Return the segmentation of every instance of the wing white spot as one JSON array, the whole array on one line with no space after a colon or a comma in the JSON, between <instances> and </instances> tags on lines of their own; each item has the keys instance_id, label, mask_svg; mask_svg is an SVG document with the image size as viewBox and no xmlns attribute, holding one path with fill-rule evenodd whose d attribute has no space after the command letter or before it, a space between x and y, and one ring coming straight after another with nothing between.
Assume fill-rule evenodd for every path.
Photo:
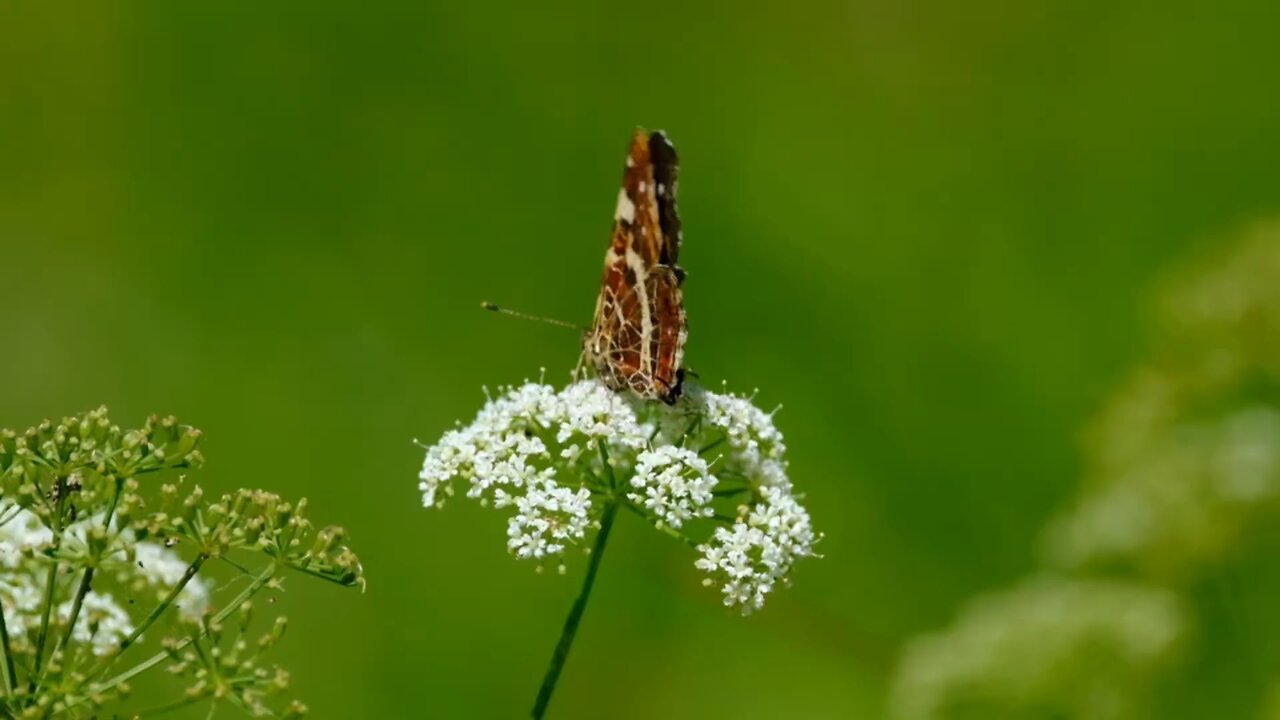
<instances>
[{"instance_id":1,"label":"wing white spot","mask_svg":"<svg viewBox=\"0 0 1280 720\"><path fill-rule=\"evenodd\" d=\"M662 183L657 183L656 188L657 195L662 196L665 194L665 185Z\"/></svg>"},{"instance_id":2,"label":"wing white spot","mask_svg":"<svg viewBox=\"0 0 1280 720\"><path fill-rule=\"evenodd\" d=\"M635 214L635 207L633 203L627 195L625 188L620 188L615 214L615 220L624 220L630 223L634 222Z\"/></svg>"}]
</instances>

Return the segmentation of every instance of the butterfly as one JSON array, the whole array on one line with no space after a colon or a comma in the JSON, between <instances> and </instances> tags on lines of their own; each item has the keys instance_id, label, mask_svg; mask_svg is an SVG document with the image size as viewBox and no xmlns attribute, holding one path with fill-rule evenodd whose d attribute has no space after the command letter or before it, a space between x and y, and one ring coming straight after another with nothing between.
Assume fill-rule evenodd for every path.
<instances>
[{"instance_id":1,"label":"butterfly","mask_svg":"<svg viewBox=\"0 0 1280 720\"><path fill-rule=\"evenodd\" d=\"M680 398L685 374L682 364L688 330L681 289L686 274L677 264L682 235L676 202L678 164L675 148L663 132L637 129L631 141L614 217L612 237L605 258L603 276L592 325L584 337L582 356L605 384L616 391L630 391L640 398L673 404Z\"/></svg>"}]
</instances>

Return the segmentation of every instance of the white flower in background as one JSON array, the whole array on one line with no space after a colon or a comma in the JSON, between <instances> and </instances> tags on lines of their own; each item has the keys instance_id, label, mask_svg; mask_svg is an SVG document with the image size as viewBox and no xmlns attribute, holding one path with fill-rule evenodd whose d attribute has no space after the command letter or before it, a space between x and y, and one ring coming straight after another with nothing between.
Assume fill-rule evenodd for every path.
<instances>
[{"instance_id":1,"label":"white flower in background","mask_svg":"<svg viewBox=\"0 0 1280 720\"><path fill-rule=\"evenodd\" d=\"M6 630L14 641L21 644L25 635L39 628L48 566L31 561L31 550L45 546L52 540L52 532L43 525L36 514L0 500L0 519L6 519L0 526L0 567L5 568L0 583L0 603L3 607ZM85 596L81 612L73 631L73 639L84 644L91 641L94 653L100 656L110 652L133 628L127 612L107 594L99 594L91 591ZM56 608L56 616L63 625L69 620L73 602L68 600Z\"/></svg>"},{"instance_id":2,"label":"white flower in background","mask_svg":"<svg viewBox=\"0 0 1280 720\"><path fill-rule=\"evenodd\" d=\"M52 540L52 532L42 524L38 516L27 510L18 507L0 499L0 567L13 569L17 567L21 561L25 551L45 545Z\"/></svg>"},{"instance_id":3,"label":"white flower in background","mask_svg":"<svg viewBox=\"0 0 1280 720\"><path fill-rule=\"evenodd\" d=\"M177 553L156 543L146 542L137 542L135 548L137 574L145 580L148 584L165 591L177 585L189 566ZM197 618L209 607L210 594L207 582L202 578L197 576L190 579L178 596L177 603L183 615L189 618Z\"/></svg>"},{"instance_id":4,"label":"white flower in background","mask_svg":"<svg viewBox=\"0 0 1280 720\"><path fill-rule=\"evenodd\" d=\"M668 533L684 538L703 555L694 565L709 574L708 584L720 584L726 603L747 612L759 608L772 586L785 580L797 558L813 555L814 534L806 511L797 502L786 474L785 445L769 414L754 406L749 398L691 388L675 407L639 401L608 389L596 380L582 380L559 391L541 382L506 388L489 400L471 423L448 432L427 450L418 483L425 507L440 506L464 482L466 496L514 513L508 520L508 549L517 557L542 561L582 542L609 502L618 502ZM700 543L683 533L695 532L706 540Z\"/></svg>"},{"instance_id":5,"label":"white flower in background","mask_svg":"<svg viewBox=\"0 0 1280 720\"><path fill-rule=\"evenodd\" d=\"M36 514L5 501L0 502L0 566L4 571L0 581L0 602L4 609L6 626L11 636L17 638L39 627L48 565L33 560L31 551L47 546L54 536ZM120 549L104 557L102 568L113 575L122 590L150 588L162 596L178 583L188 568L188 563L172 550L151 542L134 542L132 530L118 533L114 522L110 525L113 541ZM95 654L106 654L134 629L128 612L106 592L90 591L85 598L72 636L78 642L92 642ZM196 577L190 580L179 595L178 603L184 617L198 617L209 605L209 587L203 579ZM102 524L102 515L83 519L68 528L63 538L69 549L85 543L90 526ZM68 599L57 606L57 619L64 623L70 618L73 602ZM67 576L58 591L58 598L70 598L74 593L74 578ZM125 546L133 546L135 558L129 559Z\"/></svg>"},{"instance_id":6,"label":"white flower in background","mask_svg":"<svg viewBox=\"0 0 1280 720\"><path fill-rule=\"evenodd\" d=\"M1007 591L980 597L968 605L952 625L940 633L915 639L907 646L892 689L895 715L906 720L936 720L954 717L1027 717L1028 708L1036 711L1035 716L1103 720L1117 720L1138 715L1150 680L1167 664L1186 630L1186 612L1176 595L1168 590L1126 581L1033 577Z\"/></svg>"},{"instance_id":7,"label":"white flower in background","mask_svg":"<svg viewBox=\"0 0 1280 720\"><path fill-rule=\"evenodd\" d=\"M6 573L0 580L0 605L3 609L6 626L11 637L21 637L30 629L38 625L43 589L34 576L28 573Z\"/></svg>"},{"instance_id":8,"label":"white flower in background","mask_svg":"<svg viewBox=\"0 0 1280 720\"><path fill-rule=\"evenodd\" d=\"M1252 518L1276 512L1280 507L1280 412L1269 407L1244 408L1212 422L1170 426L1163 437L1155 438L1145 453L1135 454L1129 467L1118 468L1051 526L1045 540L1048 558L1061 567L1078 568L1115 562L1134 562L1162 573L1215 559L1231 547Z\"/></svg>"},{"instance_id":9,"label":"white flower in background","mask_svg":"<svg viewBox=\"0 0 1280 720\"><path fill-rule=\"evenodd\" d=\"M1280 224L1254 226L1224 254L1212 253L1209 263L1195 263L1173 279L1160 303L1164 343L1119 392L1094 425L1090 446L1091 476L1074 507L1061 515L1046 534L1046 553L1051 563L1067 569L1128 565L1165 579L1188 578L1232 555L1253 528L1271 523L1280 513L1280 406L1276 402L1276 384L1280 377Z\"/></svg>"},{"instance_id":10,"label":"white flower in background","mask_svg":"<svg viewBox=\"0 0 1280 720\"><path fill-rule=\"evenodd\" d=\"M81 610L72 634L73 639L79 643L92 643L93 654L100 656L106 655L117 649L121 641L133 631L134 627L127 613L109 594L90 591L84 598ZM57 607L56 611L59 622L65 625L70 617L74 601L68 600Z\"/></svg>"},{"instance_id":11,"label":"white flower in background","mask_svg":"<svg viewBox=\"0 0 1280 720\"><path fill-rule=\"evenodd\" d=\"M1161 302L1162 340L1089 428L1087 456L1089 471L1077 500L1051 523L1044 535L1045 560L1055 573L1070 572L1072 577L1031 577L1008 591L977 599L946 631L911 642L897 671L894 696L897 715L908 720L987 717L1111 719L1155 716L1150 700L1159 681L1160 708L1176 708L1189 695L1201 701L1204 688L1168 678L1172 665L1196 669L1229 656L1237 683L1222 694L1237 717L1242 688L1252 704L1265 695L1257 681L1273 674L1265 655L1272 641L1269 633L1219 632L1257 623L1253 608L1266 608L1265 596L1239 595L1240 586L1260 591L1253 562L1273 566L1269 544L1250 547L1280 516L1280 318L1280 224L1261 224L1174 278ZM1199 657L1179 664L1177 652L1192 629L1213 636L1187 645ZM1262 703L1262 717L1280 717L1280 691Z\"/></svg>"}]
</instances>

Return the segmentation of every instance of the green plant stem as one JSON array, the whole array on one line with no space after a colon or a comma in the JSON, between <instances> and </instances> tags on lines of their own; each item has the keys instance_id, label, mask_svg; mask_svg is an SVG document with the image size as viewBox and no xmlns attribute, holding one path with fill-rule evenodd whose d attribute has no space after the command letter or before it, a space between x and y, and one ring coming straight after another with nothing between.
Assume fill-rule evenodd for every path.
<instances>
[{"instance_id":1,"label":"green plant stem","mask_svg":"<svg viewBox=\"0 0 1280 720\"><path fill-rule=\"evenodd\" d=\"M111 521L117 508L122 492L125 480L119 476L114 477L115 490L107 512L104 517L103 524L104 529L108 529Z\"/></svg>"},{"instance_id":2,"label":"green plant stem","mask_svg":"<svg viewBox=\"0 0 1280 720\"><path fill-rule=\"evenodd\" d=\"M44 649L47 641L56 586L56 580L59 569L59 563L55 560L50 567L44 592L41 620L35 651L34 668L30 682L30 689L33 694L36 687L36 679L42 674Z\"/></svg>"},{"instance_id":3,"label":"green plant stem","mask_svg":"<svg viewBox=\"0 0 1280 720\"><path fill-rule=\"evenodd\" d=\"M84 600L90 590L95 570L92 566L86 568L83 575L75 596L67 625L64 631L64 636L51 657L55 657L60 650L65 651L70 645L74 628L83 605Z\"/></svg>"},{"instance_id":4,"label":"green plant stem","mask_svg":"<svg viewBox=\"0 0 1280 720\"><path fill-rule=\"evenodd\" d=\"M670 527L664 524L655 524L653 517L637 507L632 503L628 501L620 501L621 505L626 509L653 526L656 530L677 540L687 545L692 548L697 549L698 543L677 530Z\"/></svg>"},{"instance_id":5,"label":"green plant stem","mask_svg":"<svg viewBox=\"0 0 1280 720\"><path fill-rule=\"evenodd\" d=\"M86 568L74 599L72 608L62 642L60 646L64 651L70 644L75 626L82 608L84 600L90 590L95 572L95 568L91 566ZM113 480L115 489L109 506L102 523L103 529L108 530L121 495L124 483L124 478L117 477ZM54 654L58 652L57 647Z\"/></svg>"},{"instance_id":6,"label":"green plant stem","mask_svg":"<svg viewBox=\"0 0 1280 720\"><path fill-rule=\"evenodd\" d=\"M55 492L57 496L53 519L53 540L52 553L54 557L49 573L43 600L42 617L35 650L34 667L30 680L30 689L33 695L42 674L44 651L47 641L51 615L55 599L57 574L60 568L60 562L57 558L63 536L62 517L67 491L64 478L60 476L55 483Z\"/></svg>"},{"instance_id":7,"label":"green plant stem","mask_svg":"<svg viewBox=\"0 0 1280 720\"><path fill-rule=\"evenodd\" d=\"M543 718L570 650L593 586L618 507L618 500L612 500L605 506L600 523L600 528L596 536L582 588L571 609L545 675L531 714L535 720Z\"/></svg>"},{"instance_id":8,"label":"green plant stem","mask_svg":"<svg viewBox=\"0 0 1280 720\"><path fill-rule=\"evenodd\" d=\"M201 552L190 564L179 581L168 594L131 633L122 640L115 654L108 658L98 667L89 673L87 677L91 679L104 674L110 667L113 661L129 647L169 609L180 593L197 573L209 556Z\"/></svg>"},{"instance_id":9,"label":"green plant stem","mask_svg":"<svg viewBox=\"0 0 1280 720\"><path fill-rule=\"evenodd\" d=\"M169 649L157 653L146 660L106 681L90 686L87 693L66 697L67 709L86 701L90 694L103 693L135 677L171 657L171 652L176 653L207 634L205 630L187 637ZM243 591L234 598L220 611L213 616L212 621L206 627L223 622L240 608L270 581L277 569L276 563L272 562L265 567Z\"/></svg>"},{"instance_id":10,"label":"green plant stem","mask_svg":"<svg viewBox=\"0 0 1280 720\"><path fill-rule=\"evenodd\" d=\"M85 570L73 601L73 605L61 641L55 645L50 657L50 663L61 653L67 652L70 647L75 627L83 607L83 603L91 588L95 570L94 566L89 566ZM106 531L109 527L120 498L124 483L122 478L116 477L114 483L115 489L108 510L103 519L102 527ZM37 692L43 683L47 666L36 679L33 695Z\"/></svg>"},{"instance_id":11,"label":"green plant stem","mask_svg":"<svg viewBox=\"0 0 1280 720\"><path fill-rule=\"evenodd\" d=\"M140 718L153 717L178 710L208 699L208 695L195 695L197 696L186 697L168 704L141 711L135 714L134 718Z\"/></svg>"},{"instance_id":12,"label":"green plant stem","mask_svg":"<svg viewBox=\"0 0 1280 720\"><path fill-rule=\"evenodd\" d=\"M13 660L10 640L5 621L2 607L0 607L0 650L4 655L4 664L3 679L6 698L12 696L17 683L15 666Z\"/></svg>"}]
</instances>

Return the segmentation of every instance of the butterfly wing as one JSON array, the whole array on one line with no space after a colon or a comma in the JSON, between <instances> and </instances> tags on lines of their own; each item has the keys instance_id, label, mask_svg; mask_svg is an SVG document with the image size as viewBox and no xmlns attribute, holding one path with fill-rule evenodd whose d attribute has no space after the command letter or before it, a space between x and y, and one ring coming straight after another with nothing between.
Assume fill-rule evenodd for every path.
<instances>
[{"instance_id":1,"label":"butterfly wing","mask_svg":"<svg viewBox=\"0 0 1280 720\"><path fill-rule=\"evenodd\" d=\"M681 392L683 347L687 335L681 288L683 273L676 264L681 237L680 223L676 207L677 155L664 133L637 130L631 142L615 214L614 225L592 329L586 337L584 352L603 381L616 390L629 389L644 399L660 399L673 404Z\"/></svg>"}]
</instances>

